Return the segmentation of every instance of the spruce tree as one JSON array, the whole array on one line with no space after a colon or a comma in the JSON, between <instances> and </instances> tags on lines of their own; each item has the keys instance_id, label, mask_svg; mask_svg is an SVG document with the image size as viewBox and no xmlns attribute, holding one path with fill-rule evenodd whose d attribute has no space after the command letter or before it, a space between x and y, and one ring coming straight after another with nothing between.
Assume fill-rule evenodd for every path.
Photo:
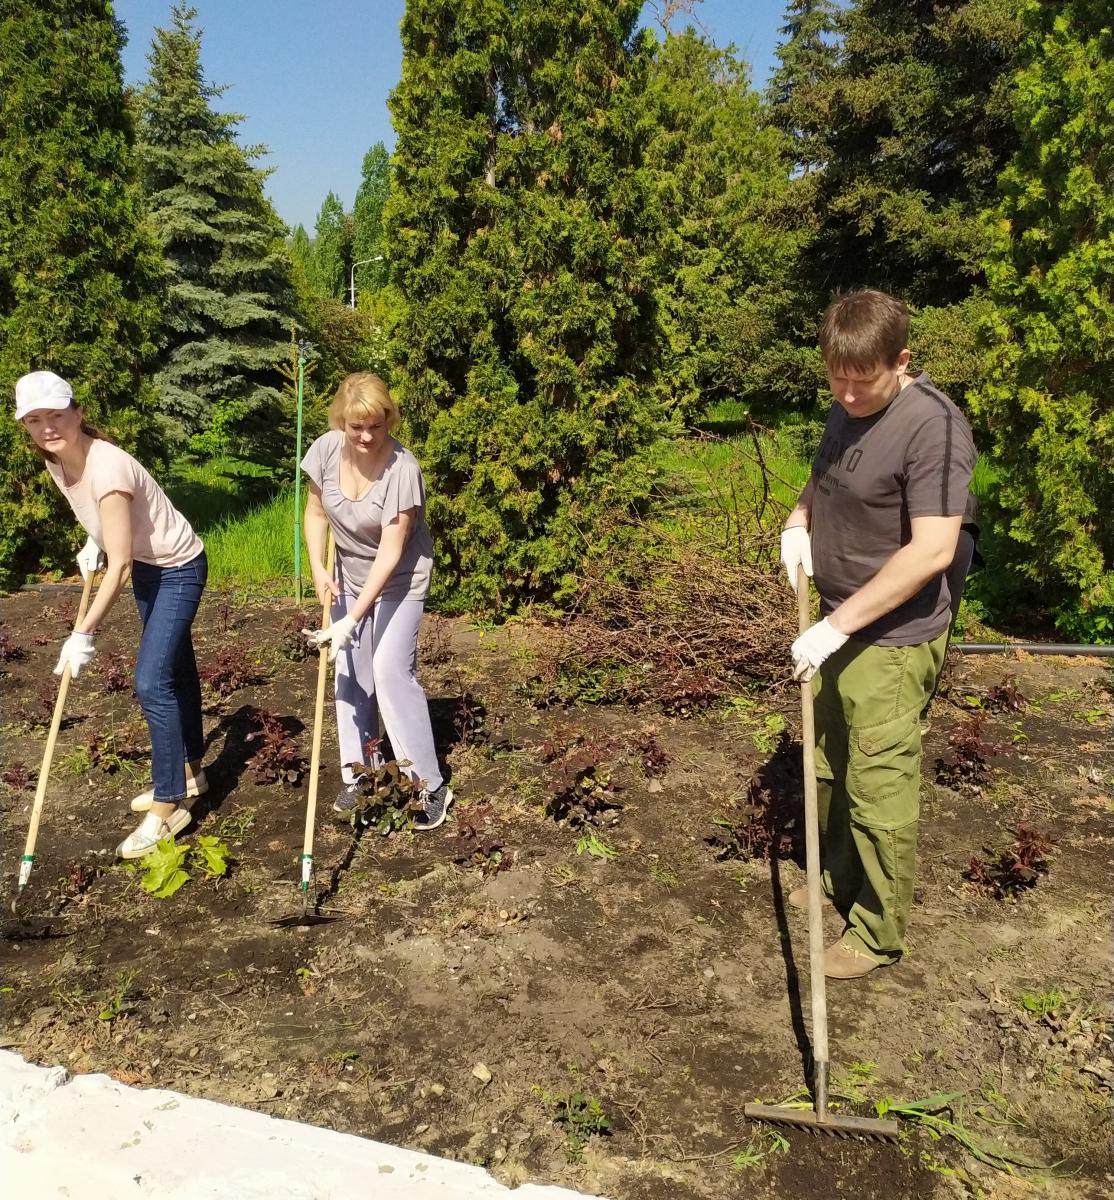
<instances>
[{"instance_id":1,"label":"spruce tree","mask_svg":"<svg viewBox=\"0 0 1114 1200\"><path fill-rule=\"evenodd\" d=\"M377 292L386 284L388 272L384 246L383 213L390 187L390 160L384 144L377 141L364 157L361 182L356 194L353 212L354 233L351 253L352 263L364 263L356 272L358 290ZM383 256L381 261L374 261L377 256Z\"/></svg>"},{"instance_id":2,"label":"spruce tree","mask_svg":"<svg viewBox=\"0 0 1114 1200\"><path fill-rule=\"evenodd\" d=\"M950 304L964 300L981 278L982 235L979 214L994 199L997 179L1017 144L1006 98L1019 36L1018 0L859 0L843 15L843 47L838 68L809 92L811 101L828 115L826 162L814 201L822 223L808 259L818 294L873 285L896 293L915 304Z\"/></svg>"},{"instance_id":3,"label":"spruce tree","mask_svg":"<svg viewBox=\"0 0 1114 1200\"><path fill-rule=\"evenodd\" d=\"M316 221L314 243L314 282L316 290L324 297L337 300L347 299L348 275L351 260L346 218L343 206L338 196L330 190L323 202Z\"/></svg>"},{"instance_id":4,"label":"spruce tree","mask_svg":"<svg viewBox=\"0 0 1114 1200\"><path fill-rule=\"evenodd\" d=\"M72 571L73 518L12 415L11 398L16 378L29 370L51 369L69 380L86 415L154 467L160 447L152 393L143 380L153 354L159 295L159 251L142 226L135 178L134 131L125 101L120 55L125 35L106 0L6 0L0 25L0 395L0 582L11 583L29 570L48 564Z\"/></svg>"},{"instance_id":5,"label":"spruce tree","mask_svg":"<svg viewBox=\"0 0 1114 1200\"><path fill-rule=\"evenodd\" d=\"M395 382L428 474L442 595L465 607L507 607L529 598L548 600L568 594L583 554L600 539L600 518L608 506L638 502L650 485L642 453L658 432L651 387L657 358L651 246L658 232L652 180L642 160L649 132L646 85L654 37L635 34L638 0L494 0L464 7L445 0L411 0L402 23L403 74L390 102L398 138L387 218L392 274L406 305L394 332Z\"/></svg>"},{"instance_id":6,"label":"spruce tree","mask_svg":"<svg viewBox=\"0 0 1114 1200\"><path fill-rule=\"evenodd\" d=\"M236 450L241 435L270 427L283 402L281 369L289 357L289 325L294 311L289 262L283 242L285 228L262 190L266 172L252 165L264 148L241 146L235 134L240 115L216 112L211 104L224 90L205 81L200 60L201 34L195 27L196 10L180 2L171 11L171 27L157 30L149 57L150 74L141 94L140 147L149 217L163 248L171 299L165 315L157 382L162 406L195 441L195 448L221 452Z\"/></svg>"},{"instance_id":7,"label":"spruce tree","mask_svg":"<svg viewBox=\"0 0 1114 1200\"><path fill-rule=\"evenodd\" d=\"M1026 60L1011 92L1021 146L1001 179L1001 200L985 225L993 244L987 265L990 298L988 378L972 396L976 417L992 439L996 477L994 505L998 525L1008 538L1007 560L1039 588L1045 605L1061 602L1060 621L1069 636L1114 641L1114 194L1114 29L1106 0L1068 0L1054 7L1033 1L1025 5Z\"/></svg>"},{"instance_id":8,"label":"spruce tree","mask_svg":"<svg viewBox=\"0 0 1114 1200\"><path fill-rule=\"evenodd\" d=\"M784 383L784 346L775 335L789 291L798 238L768 219L769 208L788 186L783 160L786 138L764 122L759 96L750 88L749 68L730 51L718 49L690 29L680 35L668 34L655 56L649 92L653 107L653 134L646 157L656 185L662 228L658 249L657 317L664 334L660 372L667 405L685 421L696 420L709 402L746 395L754 403L762 403L771 387L778 403Z\"/></svg>"},{"instance_id":9,"label":"spruce tree","mask_svg":"<svg viewBox=\"0 0 1114 1200\"><path fill-rule=\"evenodd\" d=\"M838 61L837 25L839 10L834 0L789 0L780 32L783 39L776 52L780 65L770 78L766 93L769 105L769 120L789 136L793 167L806 174L822 165L827 156L823 125L823 114L816 102L818 88L830 78Z\"/></svg>"},{"instance_id":10,"label":"spruce tree","mask_svg":"<svg viewBox=\"0 0 1114 1200\"><path fill-rule=\"evenodd\" d=\"M789 0L780 31L783 39L776 52L780 62L765 91L767 123L785 133L784 157L788 186L767 205L764 217L771 231L791 231L794 251L782 270L783 285L776 297L763 295L773 311L774 332L749 375L756 377L757 391L750 394L751 405L769 419L790 413L814 411L823 390L824 373L816 345L818 316L830 298L832 284L814 265L823 217L818 193L825 183L825 166L829 157L830 103L825 94L833 80L839 60L840 10L833 0Z\"/></svg>"}]
</instances>

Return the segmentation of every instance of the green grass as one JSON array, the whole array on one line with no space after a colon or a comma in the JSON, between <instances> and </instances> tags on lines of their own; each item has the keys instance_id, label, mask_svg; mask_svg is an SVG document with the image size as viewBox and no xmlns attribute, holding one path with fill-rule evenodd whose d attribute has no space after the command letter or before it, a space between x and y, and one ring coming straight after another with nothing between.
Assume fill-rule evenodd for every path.
<instances>
[{"instance_id":1,"label":"green grass","mask_svg":"<svg viewBox=\"0 0 1114 1200\"><path fill-rule=\"evenodd\" d=\"M282 491L263 504L241 514L228 517L207 529L203 536L209 562L209 584L214 587L243 587L261 591L288 592L293 590L294 534L293 491ZM303 578L312 582L303 545L302 560Z\"/></svg>"},{"instance_id":2,"label":"green grass","mask_svg":"<svg viewBox=\"0 0 1114 1200\"><path fill-rule=\"evenodd\" d=\"M293 591L294 534L293 489L289 486L276 491L268 469L237 459L216 459L200 463L181 458L172 467L166 490L173 503L186 516L204 542L209 562L209 586L217 588L240 588L279 593ZM303 545L303 577L312 578L305 565Z\"/></svg>"},{"instance_id":3,"label":"green grass","mask_svg":"<svg viewBox=\"0 0 1114 1200\"><path fill-rule=\"evenodd\" d=\"M698 427L715 437L706 441L691 437L662 440L655 451L655 463L685 499L682 507L705 507L711 502L728 500L732 486L740 498L755 494L761 486L761 472L753 442L746 432L747 407L742 401L722 401L710 407ZM770 475L773 498L791 508L808 479L811 467L811 429L796 425L759 436L759 448ZM976 463L971 488L980 503L988 497L997 476L994 465L983 455ZM821 426L817 421L814 440L819 440Z\"/></svg>"},{"instance_id":4,"label":"green grass","mask_svg":"<svg viewBox=\"0 0 1114 1200\"><path fill-rule=\"evenodd\" d=\"M731 524L739 523L745 531L753 522L753 513L763 506L764 483L754 444L747 435L719 440L688 438L662 440L655 449L655 463L665 482L665 494L654 515L654 524L672 536L695 536L694 527L711 521L718 529L727 513ZM809 475L811 462L800 454L792 437L775 433L760 435L759 447L768 472L771 499L783 510L780 517L768 511L766 520L778 523L794 504Z\"/></svg>"},{"instance_id":5,"label":"green grass","mask_svg":"<svg viewBox=\"0 0 1114 1200\"><path fill-rule=\"evenodd\" d=\"M244 513L268 499L275 489L268 469L239 459L224 458L198 462L183 457L173 463L165 485L168 496L202 538L211 529L226 522L230 517Z\"/></svg>"}]
</instances>

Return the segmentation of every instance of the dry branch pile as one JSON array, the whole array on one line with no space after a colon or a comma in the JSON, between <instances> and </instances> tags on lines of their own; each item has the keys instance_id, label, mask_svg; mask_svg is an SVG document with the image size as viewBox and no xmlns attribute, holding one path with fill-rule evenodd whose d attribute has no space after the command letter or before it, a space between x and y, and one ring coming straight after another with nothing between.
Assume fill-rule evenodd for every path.
<instances>
[{"instance_id":1,"label":"dry branch pile","mask_svg":"<svg viewBox=\"0 0 1114 1200\"><path fill-rule=\"evenodd\" d=\"M796 635L796 603L778 562L777 545L788 507L775 495L795 492L771 467L763 440L770 432L748 422L745 438L726 440L692 430L685 444L705 443L717 451L687 484L677 484L657 497L654 521L617 517L608 557L594 560L585 572L573 612L554 628L549 650L526 690L536 703L597 702L657 703L681 715L754 686L773 687L789 680L789 647Z\"/></svg>"},{"instance_id":2,"label":"dry branch pile","mask_svg":"<svg viewBox=\"0 0 1114 1200\"><path fill-rule=\"evenodd\" d=\"M754 685L774 686L789 679L789 646L796 634L794 597L771 564L771 555L753 555L742 561L729 561L655 532L656 551L641 579L632 582L628 573L599 567L584 582L577 610L561 624L534 684L535 700L557 702L575 699L660 703L669 711L685 713Z\"/></svg>"}]
</instances>

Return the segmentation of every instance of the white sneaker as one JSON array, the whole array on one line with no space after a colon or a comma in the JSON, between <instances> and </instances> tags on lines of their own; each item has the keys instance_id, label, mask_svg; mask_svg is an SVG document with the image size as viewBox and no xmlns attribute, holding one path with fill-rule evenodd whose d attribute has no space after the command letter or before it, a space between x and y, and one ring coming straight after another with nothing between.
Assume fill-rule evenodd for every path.
<instances>
[{"instance_id":1,"label":"white sneaker","mask_svg":"<svg viewBox=\"0 0 1114 1200\"><path fill-rule=\"evenodd\" d=\"M186 800L192 800L208 791L209 786L203 769L193 780L186 780ZM154 792L153 788L140 794L133 799L130 804L131 812L148 812L154 800ZM183 806L188 809L193 806L187 803Z\"/></svg>"},{"instance_id":2,"label":"white sneaker","mask_svg":"<svg viewBox=\"0 0 1114 1200\"><path fill-rule=\"evenodd\" d=\"M123 859L133 859L142 858L153 850L159 841L174 836L188 826L192 818L188 808L179 806L166 820L155 814L148 812L139 825L116 849L117 856Z\"/></svg>"}]
</instances>

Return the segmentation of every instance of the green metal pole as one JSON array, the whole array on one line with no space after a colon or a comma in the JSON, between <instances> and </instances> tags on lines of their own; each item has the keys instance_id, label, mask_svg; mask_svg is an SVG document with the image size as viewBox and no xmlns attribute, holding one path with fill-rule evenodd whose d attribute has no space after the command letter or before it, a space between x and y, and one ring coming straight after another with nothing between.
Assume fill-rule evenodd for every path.
<instances>
[{"instance_id":1,"label":"green metal pole","mask_svg":"<svg viewBox=\"0 0 1114 1200\"><path fill-rule=\"evenodd\" d=\"M297 372L296 433L295 481L294 498L294 586L296 602L301 605L303 598L301 559L301 470L302 448L305 351L304 344L299 342Z\"/></svg>"}]
</instances>

